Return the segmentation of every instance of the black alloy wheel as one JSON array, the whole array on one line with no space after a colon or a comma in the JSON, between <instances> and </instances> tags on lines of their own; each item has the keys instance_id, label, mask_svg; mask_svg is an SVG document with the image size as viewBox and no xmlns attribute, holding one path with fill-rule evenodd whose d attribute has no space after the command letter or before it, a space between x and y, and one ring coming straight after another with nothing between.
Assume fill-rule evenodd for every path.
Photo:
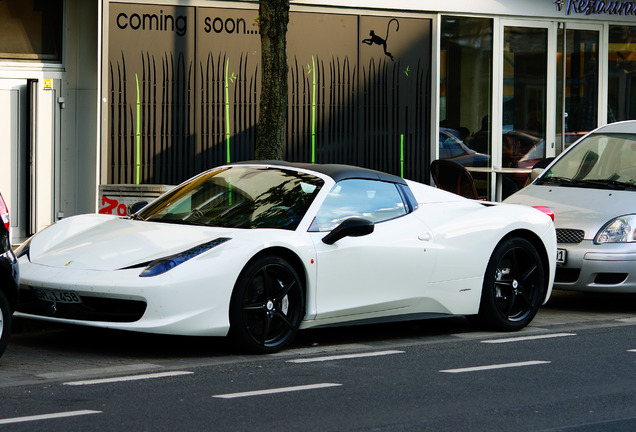
<instances>
[{"instance_id":1,"label":"black alloy wheel","mask_svg":"<svg viewBox=\"0 0 636 432\"><path fill-rule=\"evenodd\" d=\"M535 247L527 239L512 237L505 240L497 246L488 264L484 280L480 307L478 317L479 322L492 329L500 331L513 331L520 330L531 322L543 301L545 290L545 281L543 263Z\"/></svg>"},{"instance_id":2,"label":"black alloy wheel","mask_svg":"<svg viewBox=\"0 0 636 432\"><path fill-rule=\"evenodd\" d=\"M232 295L230 307L230 336L239 349L254 353L272 353L280 350L289 344L296 334L305 313L305 301L304 288L296 271L287 261L276 256L263 256L248 264L239 277Z\"/></svg>"}]
</instances>

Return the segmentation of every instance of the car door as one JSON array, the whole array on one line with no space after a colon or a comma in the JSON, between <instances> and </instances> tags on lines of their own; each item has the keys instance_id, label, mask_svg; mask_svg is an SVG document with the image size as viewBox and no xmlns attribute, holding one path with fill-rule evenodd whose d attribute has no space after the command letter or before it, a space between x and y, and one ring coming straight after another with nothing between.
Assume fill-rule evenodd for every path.
<instances>
[{"instance_id":1,"label":"car door","mask_svg":"<svg viewBox=\"0 0 636 432\"><path fill-rule=\"evenodd\" d=\"M431 232L412 212L399 190L398 186L392 183L372 180L348 179L337 183L323 203L310 229L317 253L316 265L317 273L316 306L316 320L355 315L362 319L369 314L379 315L408 312L424 295L436 254L435 248L431 246ZM341 222L354 216L374 222L374 231L367 235L345 237L330 245L321 241L325 235Z\"/></svg>"}]
</instances>

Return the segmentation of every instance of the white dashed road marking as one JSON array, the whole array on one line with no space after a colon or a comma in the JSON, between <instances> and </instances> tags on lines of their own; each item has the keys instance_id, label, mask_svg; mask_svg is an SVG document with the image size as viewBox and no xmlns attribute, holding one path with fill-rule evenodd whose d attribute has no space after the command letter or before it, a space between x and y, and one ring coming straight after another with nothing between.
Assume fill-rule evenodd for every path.
<instances>
[{"instance_id":1,"label":"white dashed road marking","mask_svg":"<svg viewBox=\"0 0 636 432\"><path fill-rule=\"evenodd\" d=\"M228 399L256 396L290 392L311 390L324 388L341 386L343 384L333 383L318 383L320 384L307 385L263 390L243 392L238 393L215 395L211 397L217 398Z\"/></svg>"},{"instance_id":2,"label":"white dashed road marking","mask_svg":"<svg viewBox=\"0 0 636 432\"><path fill-rule=\"evenodd\" d=\"M495 339L483 340L482 343L494 344L503 343L516 342L534 340L554 338L572 336L576 336L576 333L554 333L552 334L548 334L528 336L523 336L510 338L500 339Z\"/></svg>"},{"instance_id":3,"label":"white dashed road marking","mask_svg":"<svg viewBox=\"0 0 636 432\"><path fill-rule=\"evenodd\" d=\"M518 367L532 366L536 365L547 364L551 361L527 361L525 362L512 363L502 364L498 364L482 366L464 368L454 369L440 370L440 372L447 373L459 373L474 372L488 370L500 369Z\"/></svg>"},{"instance_id":4,"label":"white dashed road marking","mask_svg":"<svg viewBox=\"0 0 636 432\"><path fill-rule=\"evenodd\" d=\"M55 413L38 415L10 418L4 419L0 419L0 424L7 424L20 423L34 421L46 420L62 418L78 416L93 414L98 414L102 413L101 411L85 410L78 410L80 411L75 411Z\"/></svg>"},{"instance_id":5,"label":"white dashed road marking","mask_svg":"<svg viewBox=\"0 0 636 432\"><path fill-rule=\"evenodd\" d=\"M185 371L175 371L171 372L166 372L150 374L138 375L119 377L99 379L78 381L69 382L65 382L64 385L75 386L90 385L108 383L142 380L177 376L193 374L193 372Z\"/></svg>"},{"instance_id":6,"label":"white dashed road marking","mask_svg":"<svg viewBox=\"0 0 636 432\"><path fill-rule=\"evenodd\" d=\"M339 360L360 358L382 356L386 355L401 354L405 352L403 351L388 350L390 351L383 351L352 354L338 355L328 356L309 358L288 360L287 362L292 363L304 363L319 362Z\"/></svg>"}]
</instances>

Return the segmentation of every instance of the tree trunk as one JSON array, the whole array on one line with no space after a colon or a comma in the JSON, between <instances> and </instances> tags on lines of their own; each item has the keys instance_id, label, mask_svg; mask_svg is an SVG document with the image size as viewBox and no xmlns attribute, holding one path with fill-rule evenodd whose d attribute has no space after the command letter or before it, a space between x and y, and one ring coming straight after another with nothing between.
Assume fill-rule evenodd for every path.
<instances>
[{"instance_id":1,"label":"tree trunk","mask_svg":"<svg viewBox=\"0 0 636 432\"><path fill-rule=\"evenodd\" d=\"M286 51L286 35L289 18L289 0L260 0L259 5L260 34L261 38L261 57L262 77L259 115L256 132L255 158L261 160L282 160L284 156L288 93L288 69Z\"/></svg>"}]
</instances>

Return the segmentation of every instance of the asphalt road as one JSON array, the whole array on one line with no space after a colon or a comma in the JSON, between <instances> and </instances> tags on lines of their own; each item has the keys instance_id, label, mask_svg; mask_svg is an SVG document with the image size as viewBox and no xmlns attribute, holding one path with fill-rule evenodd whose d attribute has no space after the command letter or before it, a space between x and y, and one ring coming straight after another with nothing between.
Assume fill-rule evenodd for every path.
<instances>
[{"instance_id":1,"label":"asphalt road","mask_svg":"<svg viewBox=\"0 0 636 432\"><path fill-rule=\"evenodd\" d=\"M19 322L6 353L0 360L0 430L23 431L53 430L200 431L496 431L636 431L636 296L609 296L557 293L525 331L509 334L478 332L463 318L304 331L291 349L271 356L243 356L234 354L222 339L168 337L78 328L51 327L31 322Z\"/></svg>"}]
</instances>

